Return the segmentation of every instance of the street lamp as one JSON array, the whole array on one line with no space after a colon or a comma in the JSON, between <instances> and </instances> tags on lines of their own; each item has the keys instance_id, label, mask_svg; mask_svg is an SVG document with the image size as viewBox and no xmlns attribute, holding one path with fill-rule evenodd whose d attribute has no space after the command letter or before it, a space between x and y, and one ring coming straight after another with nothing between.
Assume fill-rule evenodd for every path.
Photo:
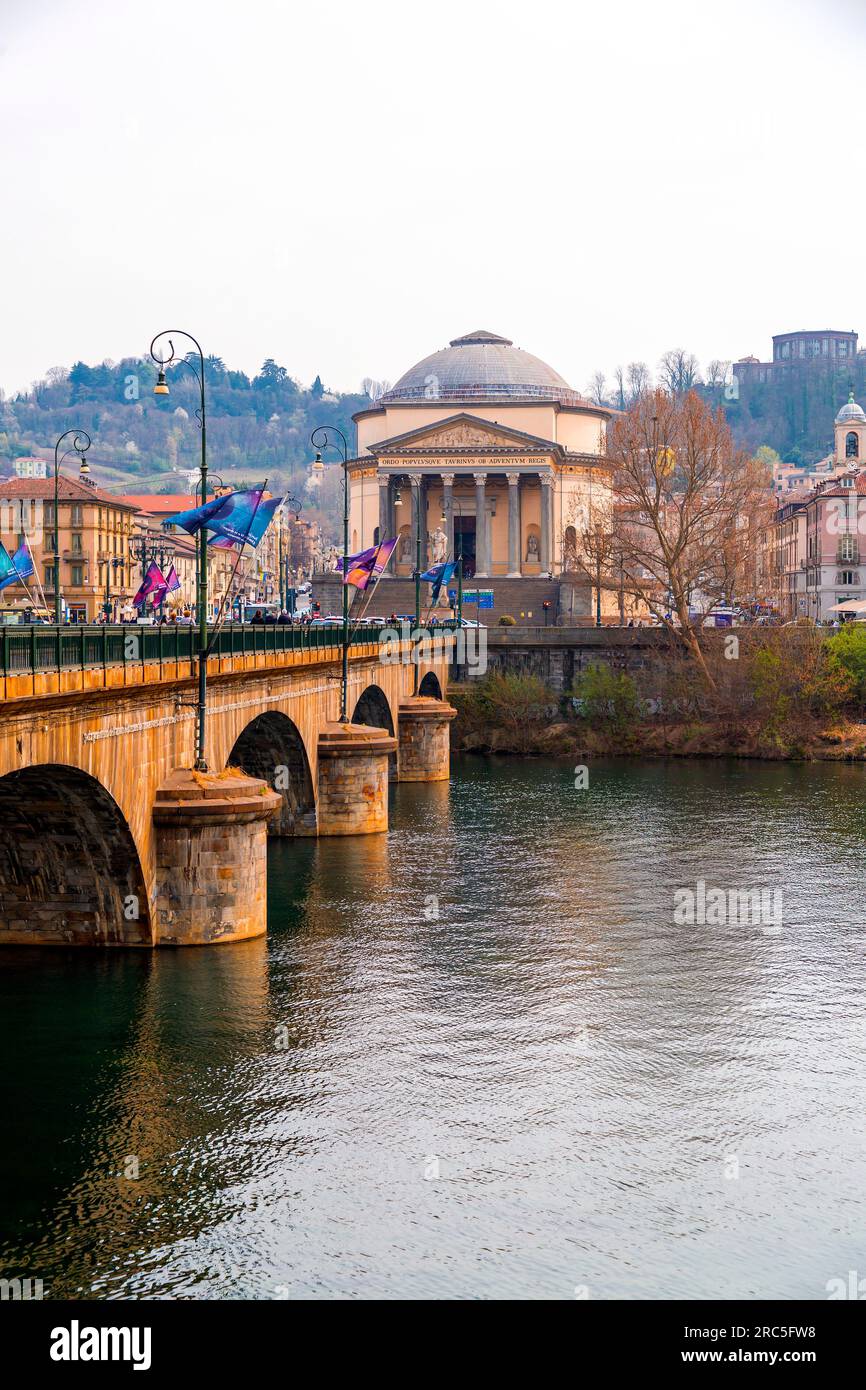
<instances>
[{"instance_id":1,"label":"street lamp","mask_svg":"<svg viewBox=\"0 0 866 1390\"><path fill-rule=\"evenodd\" d=\"M111 570L114 569L115 579L119 569L123 569L124 561L121 557L116 556L106 562L106 576L105 599L103 607L106 622L109 621L111 614L111 597L110 593L111 581Z\"/></svg>"},{"instance_id":2,"label":"street lamp","mask_svg":"<svg viewBox=\"0 0 866 1390\"><path fill-rule=\"evenodd\" d=\"M169 388L166 380L165 367L175 362L188 368L196 379L199 389L200 404L196 414L201 436L200 489L202 506L207 502L207 463L206 440L205 375L204 355L200 345L192 335L182 330L164 330L154 337L150 347L150 356L159 368L153 395L169 396ZM197 599L199 624L198 685L197 714L197 745L194 770L207 772L206 750L208 616L207 535L206 528L202 527L197 535L198 561ZM176 358L172 334L185 338L193 344L198 354L199 369L186 357ZM163 357L155 350L157 342L166 337L170 355Z\"/></svg>"},{"instance_id":3,"label":"street lamp","mask_svg":"<svg viewBox=\"0 0 866 1390\"><path fill-rule=\"evenodd\" d=\"M57 439L54 452L55 459L54 470L54 578L55 600L55 622L59 627L62 616L62 604L59 541L59 468L62 461L72 454L77 454L80 460L79 475L81 481L86 481L89 471L84 455L92 442L90 437L85 430L68 429ZM73 447L59 456L60 445L69 435L73 436Z\"/></svg>"},{"instance_id":4,"label":"street lamp","mask_svg":"<svg viewBox=\"0 0 866 1390\"><path fill-rule=\"evenodd\" d=\"M285 531L285 511L294 513L294 521L297 522L302 508L302 503L292 496L285 498L281 510L279 533L279 588L281 613L287 611L289 606L288 591L291 586L293 593L291 607L291 616L294 617L295 607L294 585L289 586L291 546L287 555L284 547Z\"/></svg>"},{"instance_id":5,"label":"street lamp","mask_svg":"<svg viewBox=\"0 0 866 1390\"><path fill-rule=\"evenodd\" d=\"M462 606L463 556L462 507L458 497L452 492L452 507L456 505L461 524L457 531L459 538L459 553L455 556L456 562L457 584L457 619L458 627L462 626ZM447 516L443 508L440 519L442 523L447 525Z\"/></svg>"},{"instance_id":6,"label":"street lamp","mask_svg":"<svg viewBox=\"0 0 866 1390\"><path fill-rule=\"evenodd\" d=\"M415 632L419 632L420 626L421 543L421 505L423 498L420 480L414 483L410 477L409 489L417 489L415 546L416 550L416 557L414 573L415 589ZM417 695L418 689L419 668L417 658L414 664L414 678L413 693ZM403 505L399 485L395 490L394 507Z\"/></svg>"},{"instance_id":7,"label":"street lamp","mask_svg":"<svg viewBox=\"0 0 866 1390\"><path fill-rule=\"evenodd\" d=\"M329 448L335 449L341 457L344 480L342 598L342 666L340 723L348 723L348 586L346 579L349 542L349 496L348 443L342 432L334 426L319 426L311 433L311 443L317 452L311 470L316 474L321 474L325 467L320 454ZM335 436L342 442L338 443L331 436Z\"/></svg>"}]
</instances>

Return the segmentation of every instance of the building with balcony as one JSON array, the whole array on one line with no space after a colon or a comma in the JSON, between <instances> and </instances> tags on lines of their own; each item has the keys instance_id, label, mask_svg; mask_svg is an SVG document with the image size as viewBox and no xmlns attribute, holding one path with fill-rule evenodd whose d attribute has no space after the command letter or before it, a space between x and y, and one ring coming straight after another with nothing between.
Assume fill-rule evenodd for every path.
<instances>
[{"instance_id":1,"label":"building with balcony","mask_svg":"<svg viewBox=\"0 0 866 1390\"><path fill-rule=\"evenodd\" d=\"M41 607L41 596L53 617L55 594L55 571L58 564L61 594L68 617L75 622L95 622L106 604L124 603L137 587L130 546L136 509L123 499L107 493L88 482L60 474L58 489L58 517L54 515L55 478L16 478L0 483L0 536L10 553L26 538L34 559L36 574L33 581L7 586L0 600L5 610Z\"/></svg>"},{"instance_id":2,"label":"building with balcony","mask_svg":"<svg viewBox=\"0 0 866 1390\"><path fill-rule=\"evenodd\" d=\"M839 411L834 422L835 452L822 462L827 465L827 474L809 490L783 501L773 520L773 581L779 609L786 618L809 617L819 622L836 618L838 604L866 600L866 414L850 393L848 401Z\"/></svg>"}]
</instances>

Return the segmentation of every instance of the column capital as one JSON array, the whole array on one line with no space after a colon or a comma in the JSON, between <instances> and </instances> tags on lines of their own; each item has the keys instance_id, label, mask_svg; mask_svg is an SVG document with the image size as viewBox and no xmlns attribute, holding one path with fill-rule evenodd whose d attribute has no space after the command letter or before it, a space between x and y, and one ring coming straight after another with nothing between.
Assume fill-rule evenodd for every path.
<instances>
[{"instance_id":1,"label":"column capital","mask_svg":"<svg viewBox=\"0 0 866 1390\"><path fill-rule=\"evenodd\" d=\"M417 475L413 475L409 474L409 481L411 488L420 489L423 480L421 476Z\"/></svg>"},{"instance_id":2,"label":"column capital","mask_svg":"<svg viewBox=\"0 0 866 1390\"><path fill-rule=\"evenodd\" d=\"M447 488L452 488L455 474L451 473L442 473L440 475L443 485Z\"/></svg>"},{"instance_id":3,"label":"column capital","mask_svg":"<svg viewBox=\"0 0 866 1390\"><path fill-rule=\"evenodd\" d=\"M487 472L475 472L473 475L476 487L482 486L486 485L488 475Z\"/></svg>"},{"instance_id":4,"label":"column capital","mask_svg":"<svg viewBox=\"0 0 866 1390\"><path fill-rule=\"evenodd\" d=\"M549 473L539 473L539 478L542 486L549 488L554 487L555 479L553 475Z\"/></svg>"},{"instance_id":5,"label":"column capital","mask_svg":"<svg viewBox=\"0 0 866 1390\"><path fill-rule=\"evenodd\" d=\"M506 472L506 477L509 487L515 487L519 485L520 473L514 472Z\"/></svg>"},{"instance_id":6,"label":"column capital","mask_svg":"<svg viewBox=\"0 0 866 1390\"><path fill-rule=\"evenodd\" d=\"M379 472L376 476L378 485L381 487L385 487L391 482L391 475Z\"/></svg>"}]
</instances>

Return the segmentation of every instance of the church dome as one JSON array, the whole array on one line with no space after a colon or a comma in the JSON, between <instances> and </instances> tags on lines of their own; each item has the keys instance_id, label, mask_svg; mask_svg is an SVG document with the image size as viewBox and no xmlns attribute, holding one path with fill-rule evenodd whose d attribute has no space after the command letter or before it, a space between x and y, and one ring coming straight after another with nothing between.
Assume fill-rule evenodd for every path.
<instances>
[{"instance_id":1,"label":"church dome","mask_svg":"<svg viewBox=\"0 0 866 1390\"><path fill-rule=\"evenodd\" d=\"M841 408L836 417L835 424L866 424L866 415L860 405L854 401L853 390L849 394L848 402Z\"/></svg>"},{"instance_id":2,"label":"church dome","mask_svg":"<svg viewBox=\"0 0 866 1390\"><path fill-rule=\"evenodd\" d=\"M556 400L570 404L587 404L554 369L535 356L514 346L512 341L484 330L478 330L451 341L448 348L433 353L408 370L381 399L381 403L422 400L489 401L532 399Z\"/></svg>"}]
</instances>

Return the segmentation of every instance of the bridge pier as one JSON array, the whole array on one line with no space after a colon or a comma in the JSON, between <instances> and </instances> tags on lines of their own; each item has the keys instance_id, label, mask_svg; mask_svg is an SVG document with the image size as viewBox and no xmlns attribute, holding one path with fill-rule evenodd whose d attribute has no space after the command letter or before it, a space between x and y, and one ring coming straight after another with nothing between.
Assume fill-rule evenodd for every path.
<instances>
[{"instance_id":1,"label":"bridge pier","mask_svg":"<svg viewBox=\"0 0 866 1390\"><path fill-rule=\"evenodd\" d=\"M450 722L456 715L456 709L443 700L424 696L414 696L400 702L398 713L399 751L399 781L422 782L447 780L450 775Z\"/></svg>"},{"instance_id":2,"label":"bridge pier","mask_svg":"<svg viewBox=\"0 0 866 1390\"><path fill-rule=\"evenodd\" d=\"M335 722L326 725L318 737L318 835L351 835L388 831L388 792L389 756L397 747L397 740L378 727L358 724L342 724Z\"/></svg>"},{"instance_id":3,"label":"bridge pier","mask_svg":"<svg viewBox=\"0 0 866 1390\"><path fill-rule=\"evenodd\" d=\"M178 768L156 792L153 812L156 840L156 872L154 914L154 945L204 945L242 940L266 933L267 821L283 800L267 784L231 768L220 774L202 774Z\"/></svg>"}]
</instances>

